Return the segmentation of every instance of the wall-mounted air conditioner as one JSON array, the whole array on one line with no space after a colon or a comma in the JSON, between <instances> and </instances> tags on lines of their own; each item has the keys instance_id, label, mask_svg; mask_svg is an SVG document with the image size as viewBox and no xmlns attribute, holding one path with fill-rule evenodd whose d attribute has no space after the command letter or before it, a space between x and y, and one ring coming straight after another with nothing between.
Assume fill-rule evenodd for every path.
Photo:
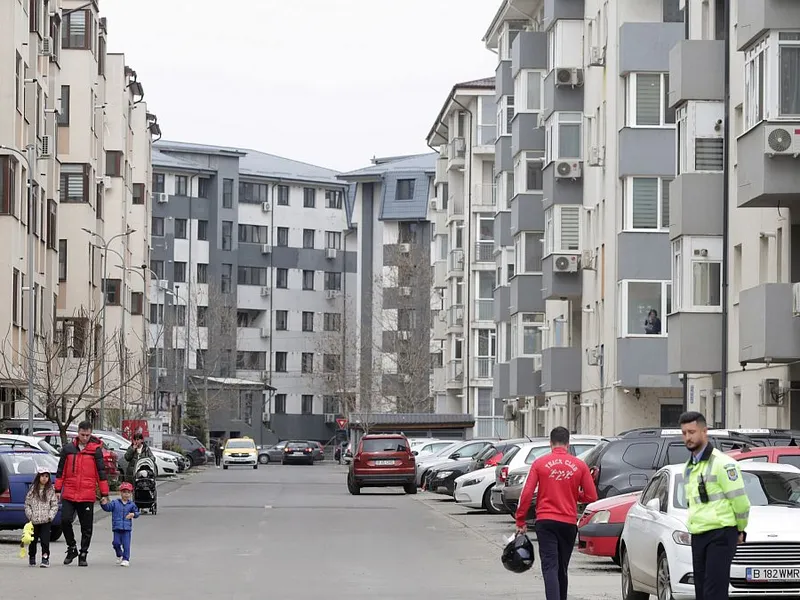
<instances>
[{"instance_id":1,"label":"wall-mounted air conditioner","mask_svg":"<svg viewBox=\"0 0 800 600\"><path fill-rule=\"evenodd\" d=\"M553 256L553 271L559 273L574 273L578 271L578 263L580 256L579 254L559 254Z\"/></svg>"},{"instance_id":2,"label":"wall-mounted air conditioner","mask_svg":"<svg viewBox=\"0 0 800 600\"><path fill-rule=\"evenodd\" d=\"M577 68L556 68L555 85L561 87L572 87L581 86L584 81L583 69Z\"/></svg>"},{"instance_id":3,"label":"wall-mounted air conditioner","mask_svg":"<svg viewBox=\"0 0 800 600\"><path fill-rule=\"evenodd\" d=\"M52 136L48 135L43 135L42 140L40 158L51 158L53 155L53 140Z\"/></svg>"},{"instance_id":4,"label":"wall-mounted air conditioner","mask_svg":"<svg viewBox=\"0 0 800 600\"><path fill-rule=\"evenodd\" d=\"M263 297L267 297L269 296L271 291L270 287L266 286L262 287L261 288L260 295Z\"/></svg>"},{"instance_id":5,"label":"wall-mounted air conditioner","mask_svg":"<svg viewBox=\"0 0 800 600\"><path fill-rule=\"evenodd\" d=\"M262 244L261 249L261 253L264 254L270 254L271 252L272 246L269 244Z\"/></svg>"},{"instance_id":6,"label":"wall-mounted air conditioner","mask_svg":"<svg viewBox=\"0 0 800 600\"><path fill-rule=\"evenodd\" d=\"M556 179L569 179L574 180L582 177L582 161L576 160L557 160L556 163L554 175Z\"/></svg>"},{"instance_id":7,"label":"wall-mounted air conditioner","mask_svg":"<svg viewBox=\"0 0 800 600\"><path fill-rule=\"evenodd\" d=\"M516 420L517 416L517 409L515 405L510 402L506 402L504 406L503 416L505 421L512 421Z\"/></svg>"},{"instance_id":8,"label":"wall-mounted air conditioner","mask_svg":"<svg viewBox=\"0 0 800 600\"><path fill-rule=\"evenodd\" d=\"M594 256L593 251L589 249L590 250L583 250L581 254L581 258L580 263L581 268L585 270L594 270Z\"/></svg>"},{"instance_id":9,"label":"wall-mounted air conditioner","mask_svg":"<svg viewBox=\"0 0 800 600\"><path fill-rule=\"evenodd\" d=\"M167 194L162 192L163 193L156 193L154 194L156 198L157 203L168 203L169 199L168 195Z\"/></svg>"},{"instance_id":10,"label":"wall-mounted air conditioner","mask_svg":"<svg viewBox=\"0 0 800 600\"><path fill-rule=\"evenodd\" d=\"M800 154L800 133L800 124L790 124L769 124L765 125L765 154L769 156L790 155L796 155Z\"/></svg>"},{"instance_id":11,"label":"wall-mounted air conditioner","mask_svg":"<svg viewBox=\"0 0 800 600\"><path fill-rule=\"evenodd\" d=\"M438 206L437 199L435 198L430 200L430 210L434 212L438 211Z\"/></svg>"},{"instance_id":12,"label":"wall-mounted air conditioner","mask_svg":"<svg viewBox=\"0 0 800 600\"><path fill-rule=\"evenodd\" d=\"M604 147L595 145L591 146L590 145L587 161L588 166L592 166L596 167L603 166L604 151Z\"/></svg>"},{"instance_id":13,"label":"wall-mounted air conditioner","mask_svg":"<svg viewBox=\"0 0 800 600\"><path fill-rule=\"evenodd\" d=\"M335 248L327 248L326 251L326 259L335 259L337 255L337 249Z\"/></svg>"},{"instance_id":14,"label":"wall-mounted air conditioner","mask_svg":"<svg viewBox=\"0 0 800 600\"><path fill-rule=\"evenodd\" d=\"M271 208L271 205L269 201L261 202L261 206L262 212L266 212L264 213L270 212Z\"/></svg>"},{"instance_id":15,"label":"wall-mounted air conditioner","mask_svg":"<svg viewBox=\"0 0 800 600\"><path fill-rule=\"evenodd\" d=\"M169 284L168 280L165 280L161 279L163 280L158 280L158 287L162 290L167 290Z\"/></svg>"},{"instance_id":16,"label":"wall-mounted air conditioner","mask_svg":"<svg viewBox=\"0 0 800 600\"><path fill-rule=\"evenodd\" d=\"M782 390L780 386L780 380L776 378L765 378L760 385L760 406L778 406L783 404L786 394L786 390Z\"/></svg>"},{"instance_id":17,"label":"wall-mounted air conditioner","mask_svg":"<svg viewBox=\"0 0 800 600\"><path fill-rule=\"evenodd\" d=\"M49 37L46 37L41 40L39 48L39 56L52 56L53 52L53 39Z\"/></svg>"},{"instance_id":18,"label":"wall-mounted air conditioner","mask_svg":"<svg viewBox=\"0 0 800 600\"><path fill-rule=\"evenodd\" d=\"M270 328L266 327L262 327L260 330L260 337L263 338L268 338L271 336L271 332Z\"/></svg>"},{"instance_id":19,"label":"wall-mounted air conditioner","mask_svg":"<svg viewBox=\"0 0 800 600\"><path fill-rule=\"evenodd\" d=\"M589 49L589 66L605 66L605 48L601 46L591 46Z\"/></svg>"}]
</instances>

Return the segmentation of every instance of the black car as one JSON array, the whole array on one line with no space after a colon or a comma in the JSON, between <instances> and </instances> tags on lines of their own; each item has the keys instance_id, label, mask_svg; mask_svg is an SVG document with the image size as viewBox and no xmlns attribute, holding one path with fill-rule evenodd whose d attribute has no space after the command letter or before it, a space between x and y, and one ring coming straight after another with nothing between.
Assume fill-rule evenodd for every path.
<instances>
[{"instance_id":1,"label":"black car","mask_svg":"<svg viewBox=\"0 0 800 600\"><path fill-rule=\"evenodd\" d=\"M184 434L178 435L165 434L162 437L164 444L168 444L179 447L185 455L190 467L192 466L205 465L209 458L207 450L201 441L194 436Z\"/></svg>"},{"instance_id":2,"label":"black car","mask_svg":"<svg viewBox=\"0 0 800 600\"><path fill-rule=\"evenodd\" d=\"M425 485L425 489L432 492L453 496L455 491L455 479L464 474L471 471L470 466L473 460L471 457L466 459L454 460L442 465L430 469L426 476Z\"/></svg>"},{"instance_id":3,"label":"black car","mask_svg":"<svg viewBox=\"0 0 800 600\"><path fill-rule=\"evenodd\" d=\"M311 443L304 441L288 441L284 447L282 459L282 464L289 464L298 463L310 465L314 465L314 449Z\"/></svg>"}]
</instances>

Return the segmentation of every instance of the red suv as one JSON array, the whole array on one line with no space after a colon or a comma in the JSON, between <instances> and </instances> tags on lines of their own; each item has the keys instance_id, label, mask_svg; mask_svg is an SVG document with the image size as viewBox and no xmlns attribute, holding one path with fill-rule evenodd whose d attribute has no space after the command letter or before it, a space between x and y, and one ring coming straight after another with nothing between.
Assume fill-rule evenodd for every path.
<instances>
[{"instance_id":1,"label":"red suv","mask_svg":"<svg viewBox=\"0 0 800 600\"><path fill-rule=\"evenodd\" d=\"M397 434L367 434L360 440L357 451L354 456L348 473L347 484L349 492L354 495L359 494L362 487L377 487L402 486L407 494L415 494L417 490L415 479L416 467L415 458L411 451L407 438L403 435Z\"/></svg>"}]
</instances>

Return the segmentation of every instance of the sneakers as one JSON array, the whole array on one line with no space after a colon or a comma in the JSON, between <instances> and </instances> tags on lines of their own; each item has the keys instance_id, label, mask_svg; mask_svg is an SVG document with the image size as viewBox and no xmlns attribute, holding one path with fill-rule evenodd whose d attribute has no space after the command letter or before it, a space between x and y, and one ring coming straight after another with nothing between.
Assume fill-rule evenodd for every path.
<instances>
[{"instance_id":1,"label":"sneakers","mask_svg":"<svg viewBox=\"0 0 800 600\"><path fill-rule=\"evenodd\" d=\"M68 547L64 561L64 565L70 565L78 555L77 547L72 546Z\"/></svg>"},{"instance_id":2,"label":"sneakers","mask_svg":"<svg viewBox=\"0 0 800 600\"><path fill-rule=\"evenodd\" d=\"M87 567L88 565L87 559L87 555L84 551L79 554L78 561L78 566L81 567Z\"/></svg>"},{"instance_id":3,"label":"sneakers","mask_svg":"<svg viewBox=\"0 0 800 600\"><path fill-rule=\"evenodd\" d=\"M42 568L48 568L49 566L49 557L43 555L40 566Z\"/></svg>"},{"instance_id":4,"label":"sneakers","mask_svg":"<svg viewBox=\"0 0 800 600\"><path fill-rule=\"evenodd\" d=\"M120 566L123 561L123 558L120 556L119 555L116 559L116 564Z\"/></svg>"},{"instance_id":5,"label":"sneakers","mask_svg":"<svg viewBox=\"0 0 800 600\"><path fill-rule=\"evenodd\" d=\"M36 559L35 555L29 555L29 566L31 567L35 567L36 565Z\"/></svg>"},{"instance_id":6,"label":"sneakers","mask_svg":"<svg viewBox=\"0 0 800 600\"><path fill-rule=\"evenodd\" d=\"M128 567L130 566L130 562L127 560L123 560L120 562L120 566L123 567Z\"/></svg>"}]
</instances>

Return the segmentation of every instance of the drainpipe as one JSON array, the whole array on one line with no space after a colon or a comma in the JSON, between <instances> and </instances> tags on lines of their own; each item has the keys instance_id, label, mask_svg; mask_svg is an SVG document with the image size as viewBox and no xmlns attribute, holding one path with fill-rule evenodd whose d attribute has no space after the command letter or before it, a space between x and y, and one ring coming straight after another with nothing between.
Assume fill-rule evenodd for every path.
<instances>
[{"instance_id":1,"label":"drainpipe","mask_svg":"<svg viewBox=\"0 0 800 600\"><path fill-rule=\"evenodd\" d=\"M344 232L342 246L342 287L343 291L342 332L342 355L340 368L342 369L342 378L343 388L341 392L340 410L345 418L350 419L350 412L345 413L347 391L345 383L347 381L346 370L346 346L347 324L347 281L346 262L347 240L350 234L355 231L351 228ZM346 197L342 200L346 201Z\"/></svg>"},{"instance_id":2,"label":"drainpipe","mask_svg":"<svg viewBox=\"0 0 800 600\"><path fill-rule=\"evenodd\" d=\"M268 345L269 350L267 359L268 375L268 383L270 387L273 387L272 377L273 373L273 294L274 289L273 282L274 275L273 262L273 252L270 252L268 259L269 268L268 285L270 289L269 300L269 325L270 333ZM283 180L279 178L272 186L271 195L270 211L269 234L268 239L271 245L274 239L275 232L274 227L274 217L276 205L276 193ZM269 414L272 415L272 400L274 396L274 389L269 394ZM271 423L271 428L274 434L274 423ZM261 426L263 429L263 414L261 420Z\"/></svg>"},{"instance_id":3,"label":"drainpipe","mask_svg":"<svg viewBox=\"0 0 800 600\"><path fill-rule=\"evenodd\" d=\"M722 257L722 324L721 383L721 427L725 427L727 420L728 355L729 328L729 311L728 307L729 287L729 241L730 161L730 103L731 85L730 76L731 62L730 58L731 48L731 21L730 2L726 1L724 5L725 26L724 31L725 49L724 72L724 105L723 128L724 149L723 162L723 216Z\"/></svg>"}]
</instances>

